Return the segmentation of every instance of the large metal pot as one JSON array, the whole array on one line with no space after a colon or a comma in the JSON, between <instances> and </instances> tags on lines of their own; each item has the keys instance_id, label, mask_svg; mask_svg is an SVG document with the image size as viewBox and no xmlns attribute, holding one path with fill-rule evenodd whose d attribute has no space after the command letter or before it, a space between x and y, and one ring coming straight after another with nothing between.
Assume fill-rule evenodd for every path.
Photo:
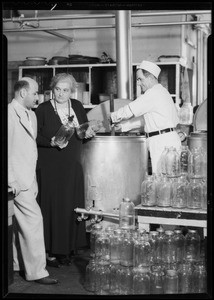
<instances>
[{"instance_id":1,"label":"large metal pot","mask_svg":"<svg viewBox=\"0 0 214 300\"><path fill-rule=\"evenodd\" d=\"M136 205L140 203L140 194L141 184L147 171L148 161L148 154L146 146L146 140L144 136L95 136L94 138L84 144L82 154L82 163L84 171L85 187L85 198L86 200L85 207L89 207L93 205L93 201L96 208L106 211L111 211L115 208L118 208L120 203L124 197L129 197L134 203Z\"/></svg>"}]
</instances>

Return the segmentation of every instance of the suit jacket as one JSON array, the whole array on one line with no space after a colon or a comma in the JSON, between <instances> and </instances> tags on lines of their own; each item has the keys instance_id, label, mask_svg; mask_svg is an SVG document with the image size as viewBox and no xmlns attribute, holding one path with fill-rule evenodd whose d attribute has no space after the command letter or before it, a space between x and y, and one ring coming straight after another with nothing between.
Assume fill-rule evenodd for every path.
<instances>
[{"instance_id":1,"label":"suit jacket","mask_svg":"<svg viewBox=\"0 0 214 300\"><path fill-rule=\"evenodd\" d=\"M31 110L28 110L23 107L14 99L8 105L8 185L14 181L17 181L20 185L22 190L27 190L32 184L35 177L35 173L37 160L38 156L36 140L37 132L37 121L35 113ZM32 130L31 128L28 115L27 116L26 110L31 118Z\"/></svg>"}]
</instances>

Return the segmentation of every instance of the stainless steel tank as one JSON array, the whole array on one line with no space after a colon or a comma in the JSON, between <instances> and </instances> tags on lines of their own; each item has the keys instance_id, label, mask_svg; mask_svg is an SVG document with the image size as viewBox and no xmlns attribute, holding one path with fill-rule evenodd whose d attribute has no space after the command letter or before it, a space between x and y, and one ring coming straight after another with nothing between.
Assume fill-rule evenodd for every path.
<instances>
[{"instance_id":1,"label":"stainless steel tank","mask_svg":"<svg viewBox=\"0 0 214 300\"><path fill-rule=\"evenodd\" d=\"M114 208L118 208L120 203L124 197L129 197L137 206L140 202L140 193L141 185L148 167L148 154L146 146L146 140L144 136L110 136L106 135L102 136L97 136L83 144L82 159L82 163L84 171L85 189L85 208L90 207L94 204L97 209L110 212L114 211Z\"/></svg>"}]
</instances>

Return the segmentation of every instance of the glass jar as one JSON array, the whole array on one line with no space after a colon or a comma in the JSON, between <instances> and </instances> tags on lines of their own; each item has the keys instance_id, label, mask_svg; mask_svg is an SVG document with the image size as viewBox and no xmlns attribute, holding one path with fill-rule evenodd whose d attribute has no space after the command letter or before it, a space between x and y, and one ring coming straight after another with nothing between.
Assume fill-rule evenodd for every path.
<instances>
[{"instance_id":1,"label":"glass jar","mask_svg":"<svg viewBox=\"0 0 214 300\"><path fill-rule=\"evenodd\" d=\"M160 169L160 173L164 175L166 175L166 155L168 151L169 147L165 146L165 147L161 155L159 163L160 167L161 168L157 168Z\"/></svg>"},{"instance_id":2,"label":"glass jar","mask_svg":"<svg viewBox=\"0 0 214 300\"><path fill-rule=\"evenodd\" d=\"M110 240L106 232L102 231L97 237L95 241L95 257L98 259L100 259L108 261L110 260Z\"/></svg>"},{"instance_id":3,"label":"glass jar","mask_svg":"<svg viewBox=\"0 0 214 300\"><path fill-rule=\"evenodd\" d=\"M171 181L166 176L162 176L158 178L156 182L156 205L160 207L167 207L171 206L171 188L172 190Z\"/></svg>"},{"instance_id":4,"label":"glass jar","mask_svg":"<svg viewBox=\"0 0 214 300\"><path fill-rule=\"evenodd\" d=\"M133 268L131 267L127 267L121 266L120 275L120 280L121 278L120 285L120 295L128 295L133 294Z\"/></svg>"},{"instance_id":5,"label":"glass jar","mask_svg":"<svg viewBox=\"0 0 214 300\"><path fill-rule=\"evenodd\" d=\"M134 207L135 207L134 203L128 198L124 198L119 207L119 224L120 228L129 229L135 229L135 211Z\"/></svg>"},{"instance_id":6,"label":"glass jar","mask_svg":"<svg viewBox=\"0 0 214 300\"><path fill-rule=\"evenodd\" d=\"M193 276L193 280L192 293L207 293L207 273L206 269L205 264L204 262L199 262L194 264Z\"/></svg>"},{"instance_id":7,"label":"glass jar","mask_svg":"<svg viewBox=\"0 0 214 300\"><path fill-rule=\"evenodd\" d=\"M190 178L189 181L188 190L187 207L189 208L196 209L200 209L202 208L203 196L203 187L201 178Z\"/></svg>"},{"instance_id":8,"label":"glass jar","mask_svg":"<svg viewBox=\"0 0 214 300\"><path fill-rule=\"evenodd\" d=\"M92 227L92 229L90 233L90 256L94 258L95 256L95 242L97 234L99 234L102 230L102 225L100 224L94 224Z\"/></svg>"},{"instance_id":9,"label":"glass jar","mask_svg":"<svg viewBox=\"0 0 214 300\"><path fill-rule=\"evenodd\" d=\"M188 231L186 235L185 234L184 251L184 259L185 261L194 262L198 261L200 258L200 237L197 231L197 230L192 229L188 229Z\"/></svg>"},{"instance_id":10,"label":"glass jar","mask_svg":"<svg viewBox=\"0 0 214 300\"><path fill-rule=\"evenodd\" d=\"M202 209L207 210L207 179L204 178L201 182L202 183L203 191L202 205Z\"/></svg>"},{"instance_id":11,"label":"glass jar","mask_svg":"<svg viewBox=\"0 0 214 300\"><path fill-rule=\"evenodd\" d=\"M164 263L176 263L176 246L174 238L174 232L171 230L166 230L164 235L162 251L163 253L162 259Z\"/></svg>"},{"instance_id":12,"label":"glass jar","mask_svg":"<svg viewBox=\"0 0 214 300\"><path fill-rule=\"evenodd\" d=\"M178 292L178 275L176 270L167 270L166 273L164 281L164 294L177 294Z\"/></svg>"},{"instance_id":13,"label":"glass jar","mask_svg":"<svg viewBox=\"0 0 214 300\"><path fill-rule=\"evenodd\" d=\"M96 275L96 264L94 259L91 259L87 265L86 268L85 273L85 277L84 286L86 290L91 292L95 292Z\"/></svg>"},{"instance_id":14,"label":"glass jar","mask_svg":"<svg viewBox=\"0 0 214 300\"><path fill-rule=\"evenodd\" d=\"M121 276L120 274L121 266L118 264L111 263L110 266L110 286L109 291L110 295L119 295L120 293L120 288Z\"/></svg>"},{"instance_id":15,"label":"glass jar","mask_svg":"<svg viewBox=\"0 0 214 300\"><path fill-rule=\"evenodd\" d=\"M165 231L164 231L163 227L160 227L155 230L159 233L157 237L157 242L156 257L157 264L162 264L162 258L163 254L162 251L163 245L164 235Z\"/></svg>"},{"instance_id":16,"label":"glass jar","mask_svg":"<svg viewBox=\"0 0 214 300\"><path fill-rule=\"evenodd\" d=\"M203 148L199 147L195 147L191 149L191 156L189 168L189 176L192 177L199 178L203 178L205 173L204 168L204 153Z\"/></svg>"},{"instance_id":17,"label":"glass jar","mask_svg":"<svg viewBox=\"0 0 214 300\"><path fill-rule=\"evenodd\" d=\"M181 175L187 175L189 174L191 159L191 154L192 156L190 149L189 151L189 147L185 145L183 145L181 146L180 155L180 161Z\"/></svg>"},{"instance_id":18,"label":"glass jar","mask_svg":"<svg viewBox=\"0 0 214 300\"><path fill-rule=\"evenodd\" d=\"M137 267L139 268L134 268L133 273L133 293L136 294L150 294L150 272L149 268L141 267Z\"/></svg>"},{"instance_id":19,"label":"glass jar","mask_svg":"<svg viewBox=\"0 0 214 300\"><path fill-rule=\"evenodd\" d=\"M164 292L164 282L165 276L161 266L159 265L153 265L152 267L151 265L150 283L150 293L153 294L163 294Z\"/></svg>"},{"instance_id":20,"label":"glass jar","mask_svg":"<svg viewBox=\"0 0 214 300\"><path fill-rule=\"evenodd\" d=\"M159 233L156 231L150 231L149 234L149 242L151 246L150 257L150 264L152 265L156 263L157 261L157 253L158 243L158 239Z\"/></svg>"},{"instance_id":21,"label":"glass jar","mask_svg":"<svg viewBox=\"0 0 214 300\"><path fill-rule=\"evenodd\" d=\"M97 262L96 281L96 286L95 293L98 295L109 295L110 287L110 264L108 261L100 260Z\"/></svg>"},{"instance_id":22,"label":"glass jar","mask_svg":"<svg viewBox=\"0 0 214 300\"><path fill-rule=\"evenodd\" d=\"M177 151L175 147L170 147L168 150L167 154L166 152L166 175L169 177L175 177L180 176L180 155Z\"/></svg>"},{"instance_id":23,"label":"glass jar","mask_svg":"<svg viewBox=\"0 0 214 300\"><path fill-rule=\"evenodd\" d=\"M61 146L68 142L74 133L75 129L73 121L74 116L70 116L66 124L62 124L58 131L56 132L55 136L54 143L60 146Z\"/></svg>"},{"instance_id":24,"label":"glass jar","mask_svg":"<svg viewBox=\"0 0 214 300\"><path fill-rule=\"evenodd\" d=\"M175 229L174 232L174 239L176 251L176 262L179 263L183 262L184 256L184 248L185 238L183 234L182 235L182 230L178 229Z\"/></svg>"},{"instance_id":25,"label":"glass jar","mask_svg":"<svg viewBox=\"0 0 214 300\"><path fill-rule=\"evenodd\" d=\"M172 195L171 206L174 208L183 208L187 207L188 191L189 184L185 176L181 176L173 180L172 187Z\"/></svg>"},{"instance_id":26,"label":"glass jar","mask_svg":"<svg viewBox=\"0 0 214 300\"><path fill-rule=\"evenodd\" d=\"M120 229L115 229L113 232L113 234L110 239L110 262L114 264L118 264L120 263L120 259L122 243L122 230Z\"/></svg>"},{"instance_id":27,"label":"glass jar","mask_svg":"<svg viewBox=\"0 0 214 300\"><path fill-rule=\"evenodd\" d=\"M134 244L133 237L131 232L127 230L126 232L125 230L122 239L121 248L120 263L123 267L124 266L128 267L133 266L133 252Z\"/></svg>"},{"instance_id":28,"label":"glass jar","mask_svg":"<svg viewBox=\"0 0 214 300\"><path fill-rule=\"evenodd\" d=\"M151 246L149 242L149 239L148 234L143 234L145 235L138 238L140 239L136 239L134 242L133 256L134 262L134 267L149 267L151 263Z\"/></svg>"},{"instance_id":29,"label":"glass jar","mask_svg":"<svg viewBox=\"0 0 214 300\"><path fill-rule=\"evenodd\" d=\"M141 205L144 206L155 206L156 204L156 183L155 176L153 175L147 175L144 181L142 182L141 187Z\"/></svg>"},{"instance_id":30,"label":"glass jar","mask_svg":"<svg viewBox=\"0 0 214 300\"><path fill-rule=\"evenodd\" d=\"M185 263L180 264L178 271L178 293L187 294L192 292L193 276L192 264L187 262Z\"/></svg>"}]
</instances>

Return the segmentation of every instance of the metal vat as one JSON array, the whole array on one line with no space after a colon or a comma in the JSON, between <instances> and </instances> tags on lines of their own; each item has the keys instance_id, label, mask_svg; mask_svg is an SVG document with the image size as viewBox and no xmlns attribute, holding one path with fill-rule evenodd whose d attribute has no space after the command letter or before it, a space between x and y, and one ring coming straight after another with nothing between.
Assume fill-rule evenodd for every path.
<instances>
[{"instance_id":1,"label":"metal vat","mask_svg":"<svg viewBox=\"0 0 214 300\"><path fill-rule=\"evenodd\" d=\"M86 208L94 205L98 209L111 212L116 208L118 208L120 203L124 197L129 197L137 206L140 202L140 194L141 184L147 171L148 163L148 155L145 136L97 136L83 144L82 159L82 163L84 172Z\"/></svg>"}]
</instances>

